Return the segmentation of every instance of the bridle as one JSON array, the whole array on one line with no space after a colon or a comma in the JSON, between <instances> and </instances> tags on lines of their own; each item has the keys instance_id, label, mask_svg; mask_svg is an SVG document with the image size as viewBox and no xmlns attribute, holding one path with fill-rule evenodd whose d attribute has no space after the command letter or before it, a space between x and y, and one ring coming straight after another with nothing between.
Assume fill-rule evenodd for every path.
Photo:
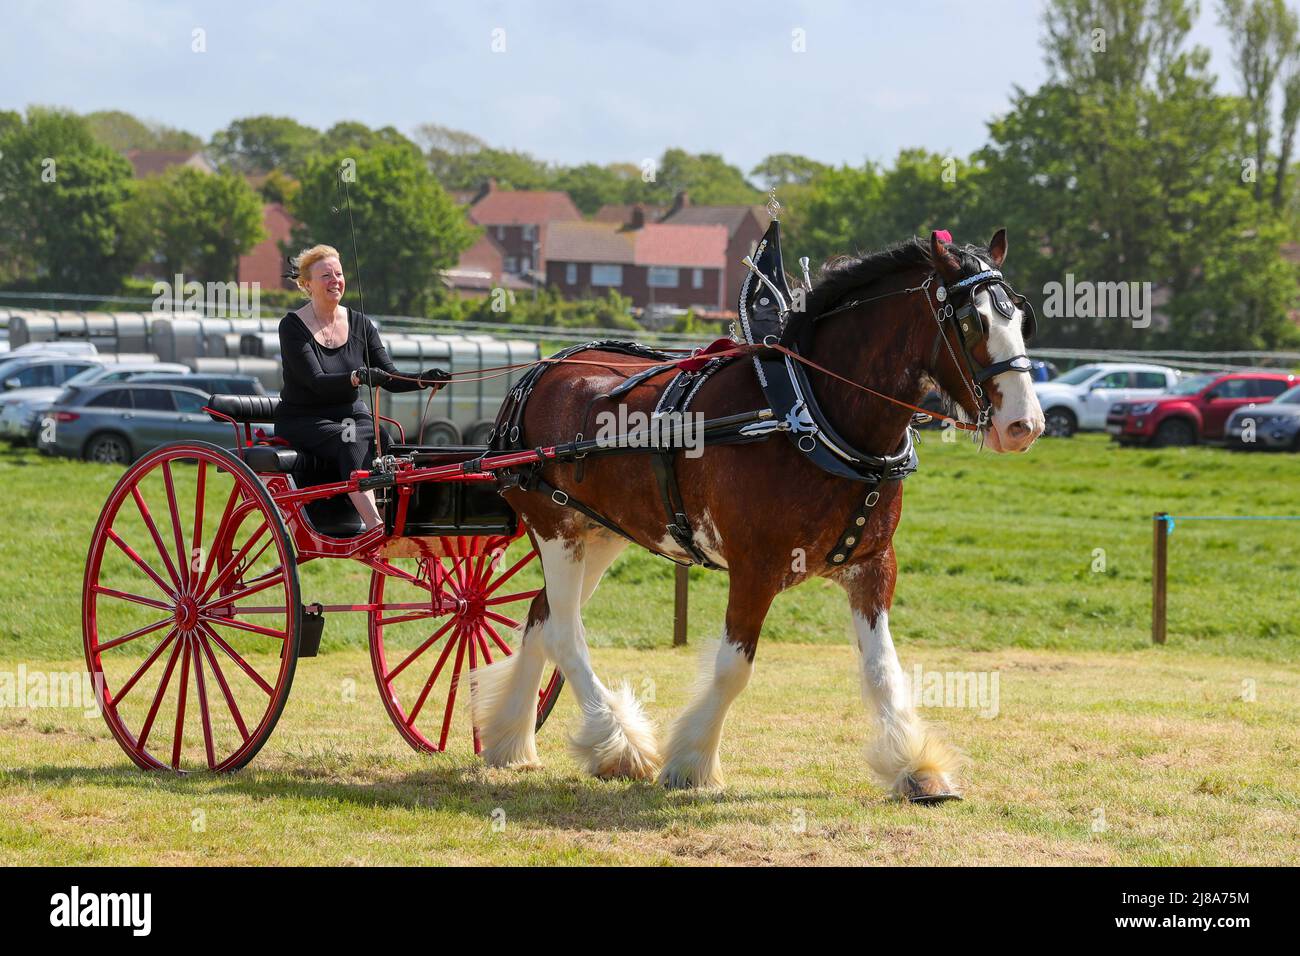
<instances>
[{"instance_id":1,"label":"bridle","mask_svg":"<svg viewBox=\"0 0 1300 956\"><path fill-rule=\"evenodd\" d=\"M1031 304L1011 287L999 270L990 267L947 286L939 281L937 273L932 273L921 286L939 329L929 363L932 368L937 360L940 341L944 344L978 411L976 426L982 431L988 427L992 413L992 403L984 387L986 381L1005 372L1031 373L1032 365L1027 355L1022 353L986 366L975 357L974 351L979 345L987 342L989 331L974 299L980 290L986 291L996 311L1012 320L1018 307L1024 315L1022 337L1027 343L1036 333L1036 317ZM960 364L944 329L944 322L951 322L955 327L965 367ZM938 281L933 296L939 306L929 297L930 286Z\"/></svg>"},{"instance_id":2,"label":"bridle","mask_svg":"<svg viewBox=\"0 0 1300 956\"><path fill-rule=\"evenodd\" d=\"M986 366L973 356L974 350L988 338L985 320L974 303L979 290L987 291L996 310L1007 319L1013 319L1017 308L1023 312L1022 338L1028 343L1036 334L1036 315L1027 298L1017 293L998 269L988 268L948 285L942 282L937 272L931 272L920 285L851 300L816 315L800 330L788 325L784 344L794 345L821 320L878 300L895 296L922 292L939 329L929 361L929 368L935 368L940 342L944 345L977 410L976 432L983 433L989 426L992 414L992 403L984 387L986 381L1005 372L1031 373L1032 365L1027 355L1022 353ZM946 335L945 322L954 324L962 356L960 361ZM913 408L910 404L873 391L876 395L898 405ZM795 353L794 358L809 364L804 356Z\"/></svg>"}]
</instances>

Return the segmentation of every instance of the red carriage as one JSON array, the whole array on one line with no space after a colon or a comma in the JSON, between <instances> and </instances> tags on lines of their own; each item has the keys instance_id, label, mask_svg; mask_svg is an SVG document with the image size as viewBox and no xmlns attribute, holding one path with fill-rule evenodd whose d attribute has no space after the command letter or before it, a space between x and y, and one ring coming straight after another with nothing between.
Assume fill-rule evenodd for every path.
<instances>
[{"instance_id":1,"label":"red carriage","mask_svg":"<svg viewBox=\"0 0 1300 956\"><path fill-rule=\"evenodd\" d=\"M284 709L299 657L316 656L327 612L363 612L372 668L382 703L401 736L418 751L441 751L468 720L467 675L511 650L512 633L540 585L524 586L540 570L516 516L496 490L495 469L538 458L538 451L485 456L486 448L406 445L401 430L374 472L355 472L346 482L324 480L326 467L294 449L253 434L253 424L272 421L276 399L257 396L213 396L207 411L235 428L236 451L194 440L162 445L130 466L113 489L91 536L83 589L83 633L86 659L103 715L119 744L142 769L231 771L246 765L264 745ZM361 604L321 604L304 599L299 568L322 558L349 558L369 572L368 598ZM366 532L345 493L374 489L385 524ZM556 703L563 681L558 671L543 681L537 710L539 727Z\"/></svg>"}]
</instances>

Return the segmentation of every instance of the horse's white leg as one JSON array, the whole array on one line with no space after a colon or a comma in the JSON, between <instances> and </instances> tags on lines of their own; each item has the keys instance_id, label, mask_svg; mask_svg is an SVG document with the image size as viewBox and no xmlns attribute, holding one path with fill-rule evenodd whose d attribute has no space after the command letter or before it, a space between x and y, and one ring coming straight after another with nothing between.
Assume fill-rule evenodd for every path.
<instances>
[{"instance_id":1,"label":"horse's white leg","mask_svg":"<svg viewBox=\"0 0 1300 956\"><path fill-rule=\"evenodd\" d=\"M917 715L906 676L901 669L890 631L887 606L891 598L896 572L891 554L881 561L847 569L839 579L849 594L863 697L873 713L879 735L867 751L868 764L894 796L915 801L950 799L959 793L953 782L960 762L959 755L945 743Z\"/></svg>"},{"instance_id":2,"label":"horse's white leg","mask_svg":"<svg viewBox=\"0 0 1300 956\"><path fill-rule=\"evenodd\" d=\"M732 571L726 622L721 640L704 646L692 699L672 725L659 782L668 787L700 787L721 786L723 782L718 749L727 710L749 681L753 668L753 657L762 623L777 589L742 580Z\"/></svg>"},{"instance_id":3,"label":"horse's white leg","mask_svg":"<svg viewBox=\"0 0 1300 956\"><path fill-rule=\"evenodd\" d=\"M537 699L546 664L545 623L551 616L549 601L550 582L559 577L559 571L551 572L551 563L560 559L542 557L548 587L534 598L519 646L514 654L475 671L472 699L476 725L479 729L484 759L488 765L524 769L541 767L535 742ZM582 603L589 599L604 572L627 544L623 538L593 537L585 543L582 552Z\"/></svg>"},{"instance_id":4,"label":"horse's white leg","mask_svg":"<svg viewBox=\"0 0 1300 956\"><path fill-rule=\"evenodd\" d=\"M471 700L474 722L479 732L483 761L490 766L517 769L534 769L542 767L535 744L538 697L546 659L543 644L543 628L548 612L546 595L545 590L534 597L516 652L472 672Z\"/></svg>"},{"instance_id":5,"label":"horse's white leg","mask_svg":"<svg viewBox=\"0 0 1300 956\"><path fill-rule=\"evenodd\" d=\"M546 654L559 667L580 705L581 717L569 740L570 752L588 773L602 777L651 778L659 767L659 755L653 727L627 684L611 691L598 680L591 665L580 615L580 608L588 575L586 552L591 545L592 572L591 589L617 551L601 538L571 546L562 540L538 542L544 566L549 614L541 628Z\"/></svg>"}]
</instances>

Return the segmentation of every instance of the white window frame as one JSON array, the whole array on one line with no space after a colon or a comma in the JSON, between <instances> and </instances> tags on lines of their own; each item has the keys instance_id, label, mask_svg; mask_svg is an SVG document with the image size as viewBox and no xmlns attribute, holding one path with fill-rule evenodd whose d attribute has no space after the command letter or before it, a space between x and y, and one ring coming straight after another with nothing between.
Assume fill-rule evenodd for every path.
<instances>
[{"instance_id":1,"label":"white window frame","mask_svg":"<svg viewBox=\"0 0 1300 956\"><path fill-rule=\"evenodd\" d=\"M692 289L702 289L704 286L704 269L700 268L694 268L692 271Z\"/></svg>"},{"instance_id":2,"label":"white window frame","mask_svg":"<svg viewBox=\"0 0 1300 956\"><path fill-rule=\"evenodd\" d=\"M623 283L623 268L622 264L600 263L593 263L591 267L591 286L621 287Z\"/></svg>"},{"instance_id":3,"label":"white window frame","mask_svg":"<svg viewBox=\"0 0 1300 956\"><path fill-rule=\"evenodd\" d=\"M652 288L678 288L680 281L680 269L676 267L650 266L647 269L647 285Z\"/></svg>"},{"instance_id":4,"label":"white window frame","mask_svg":"<svg viewBox=\"0 0 1300 956\"><path fill-rule=\"evenodd\" d=\"M503 260L503 271L510 274L518 274L518 263L515 257L511 256L506 256Z\"/></svg>"},{"instance_id":5,"label":"white window frame","mask_svg":"<svg viewBox=\"0 0 1300 956\"><path fill-rule=\"evenodd\" d=\"M565 283L568 285L576 285L577 281L577 263L567 263L565 267Z\"/></svg>"},{"instance_id":6,"label":"white window frame","mask_svg":"<svg viewBox=\"0 0 1300 956\"><path fill-rule=\"evenodd\" d=\"M522 240L530 242L535 240L536 236L536 226L533 224L525 224L521 227L522 231Z\"/></svg>"}]
</instances>

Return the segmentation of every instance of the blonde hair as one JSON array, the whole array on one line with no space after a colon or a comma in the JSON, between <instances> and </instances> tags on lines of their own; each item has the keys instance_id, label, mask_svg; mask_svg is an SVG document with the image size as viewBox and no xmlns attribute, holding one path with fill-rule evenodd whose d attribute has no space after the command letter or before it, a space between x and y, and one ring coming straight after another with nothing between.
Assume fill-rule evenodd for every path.
<instances>
[{"instance_id":1,"label":"blonde hair","mask_svg":"<svg viewBox=\"0 0 1300 956\"><path fill-rule=\"evenodd\" d=\"M298 275L295 280L297 286L305 294L309 292L307 281L310 276L310 270L319 261L330 258L341 258L339 252L333 247L322 243L301 251L293 260L293 264Z\"/></svg>"}]
</instances>

